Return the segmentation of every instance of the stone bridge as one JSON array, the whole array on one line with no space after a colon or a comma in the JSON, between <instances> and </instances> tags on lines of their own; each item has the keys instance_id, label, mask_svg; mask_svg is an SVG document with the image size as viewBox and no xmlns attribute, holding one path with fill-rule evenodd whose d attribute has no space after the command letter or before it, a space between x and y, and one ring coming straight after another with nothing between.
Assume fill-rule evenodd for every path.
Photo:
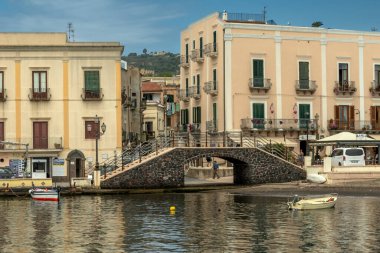
<instances>
[{"instance_id":1,"label":"stone bridge","mask_svg":"<svg viewBox=\"0 0 380 253\"><path fill-rule=\"evenodd\" d=\"M299 167L267 152L257 148L231 147L212 148L204 147L179 147L168 149L151 158L145 160L127 168L122 171L120 170L107 177L101 181L101 189L110 189L149 188L158 188L183 187L185 180L185 172L184 167L191 161L209 156L221 158L233 164L233 182L237 185L250 185L268 183L274 183L287 182L306 179L306 172Z\"/></svg>"}]
</instances>

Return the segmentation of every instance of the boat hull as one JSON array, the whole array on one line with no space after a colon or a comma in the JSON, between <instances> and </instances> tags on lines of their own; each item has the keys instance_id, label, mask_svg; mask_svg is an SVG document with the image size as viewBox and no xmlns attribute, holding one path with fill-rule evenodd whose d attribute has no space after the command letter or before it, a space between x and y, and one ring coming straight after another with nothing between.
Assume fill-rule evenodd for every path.
<instances>
[{"instance_id":1,"label":"boat hull","mask_svg":"<svg viewBox=\"0 0 380 253\"><path fill-rule=\"evenodd\" d=\"M55 190L33 190L33 189L29 191L31 196L33 200L44 201L59 201L60 195L59 191Z\"/></svg>"},{"instance_id":2,"label":"boat hull","mask_svg":"<svg viewBox=\"0 0 380 253\"><path fill-rule=\"evenodd\" d=\"M337 199L337 195L333 194L335 195L331 195L322 197L305 199L301 199L298 201L294 202L294 201L286 203L288 204L288 208L292 210L308 210L323 209L336 207L335 206Z\"/></svg>"}]
</instances>

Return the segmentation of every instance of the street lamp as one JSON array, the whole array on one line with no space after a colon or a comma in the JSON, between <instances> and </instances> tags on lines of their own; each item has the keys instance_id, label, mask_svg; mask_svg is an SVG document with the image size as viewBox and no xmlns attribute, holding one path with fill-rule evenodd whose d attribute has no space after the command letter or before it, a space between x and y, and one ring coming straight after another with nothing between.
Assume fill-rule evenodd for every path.
<instances>
[{"instance_id":1,"label":"street lamp","mask_svg":"<svg viewBox=\"0 0 380 253\"><path fill-rule=\"evenodd\" d=\"M99 171L98 151L98 140L100 137L100 136L104 134L106 130L106 126L104 122L102 124L100 128L101 129L101 133L99 130L100 119L99 118L96 114L94 122L96 126L97 126L95 130L96 132L95 138L96 142L96 154L95 167L95 171ZM88 124L87 127L88 132L91 132L92 128L92 125L90 124Z\"/></svg>"},{"instance_id":2,"label":"street lamp","mask_svg":"<svg viewBox=\"0 0 380 253\"><path fill-rule=\"evenodd\" d=\"M306 120L306 128L307 132L306 137L306 154L304 155L309 156L309 147L308 143L309 125L310 121L309 118L310 114L309 112L305 112L304 114L306 117L305 116Z\"/></svg>"},{"instance_id":3,"label":"street lamp","mask_svg":"<svg viewBox=\"0 0 380 253\"><path fill-rule=\"evenodd\" d=\"M167 101L168 97L166 94L163 96L164 100L164 135L166 141L167 134L166 130L167 126Z\"/></svg>"}]
</instances>

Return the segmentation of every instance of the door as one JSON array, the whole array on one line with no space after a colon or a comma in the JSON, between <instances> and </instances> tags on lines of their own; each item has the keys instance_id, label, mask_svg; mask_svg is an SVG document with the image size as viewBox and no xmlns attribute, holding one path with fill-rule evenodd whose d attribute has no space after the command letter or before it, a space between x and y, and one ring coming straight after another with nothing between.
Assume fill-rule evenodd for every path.
<instances>
[{"instance_id":1,"label":"door","mask_svg":"<svg viewBox=\"0 0 380 253\"><path fill-rule=\"evenodd\" d=\"M309 62L299 62L299 75L300 89L304 89L306 90L310 88L309 85Z\"/></svg>"},{"instance_id":2,"label":"door","mask_svg":"<svg viewBox=\"0 0 380 253\"><path fill-rule=\"evenodd\" d=\"M263 64L263 60L259 60L255 59L254 61L253 59L253 87L264 87L264 81Z\"/></svg>"},{"instance_id":3,"label":"door","mask_svg":"<svg viewBox=\"0 0 380 253\"><path fill-rule=\"evenodd\" d=\"M380 130L380 106L371 106L371 121L372 129L376 130Z\"/></svg>"},{"instance_id":4,"label":"door","mask_svg":"<svg viewBox=\"0 0 380 253\"><path fill-rule=\"evenodd\" d=\"M260 129L264 129L264 104L262 103L253 103L253 109L252 107L253 115L253 120L252 118L253 124L253 128Z\"/></svg>"},{"instance_id":5,"label":"door","mask_svg":"<svg viewBox=\"0 0 380 253\"><path fill-rule=\"evenodd\" d=\"M36 149L48 149L48 123L46 122L33 122L33 148Z\"/></svg>"},{"instance_id":6,"label":"door","mask_svg":"<svg viewBox=\"0 0 380 253\"><path fill-rule=\"evenodd\" d=\"M308 129L309 125L310 117L310 104L299 104L299 128L302 129Z\"/></svg>"},{"instance_id":7,"label":"door","mask_svg":"<svg viewBox=\"0 0 380 253\"><path fill-rule=\"evenodd\" d=\"M33 158L32 161L32 178L47 178L48 168L48 163L47 158Z\"/></svg>"}]
</instances>

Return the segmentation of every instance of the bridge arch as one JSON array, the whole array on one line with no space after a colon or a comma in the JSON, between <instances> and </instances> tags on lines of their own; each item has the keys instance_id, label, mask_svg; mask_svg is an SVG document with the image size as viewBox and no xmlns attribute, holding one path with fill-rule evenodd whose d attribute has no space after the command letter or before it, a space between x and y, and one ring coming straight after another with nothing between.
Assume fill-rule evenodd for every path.
<instances>
[{"instance_id":1,"label":"bridge arch","mask_svg":"<svg viewBox=\"0 0 380 253\"><path fill-rule=\"evenodd\" d=\"M185 176L184 169L184 165L190 160L207 156L218 157L230 162L234 164L234 184L243 185L251 185L265 183L274 183L294 181L306 178L306 172L297 166L260 149L254 148L230 148L226 147L220 148L207 148L201 147L193 148L180 147L174 148L168 152L163 153L153 158L115 175L107 178L101 182L101 188L154 188L177 187L184 186L184 180Z\"/></svg>"}]
</instances>

